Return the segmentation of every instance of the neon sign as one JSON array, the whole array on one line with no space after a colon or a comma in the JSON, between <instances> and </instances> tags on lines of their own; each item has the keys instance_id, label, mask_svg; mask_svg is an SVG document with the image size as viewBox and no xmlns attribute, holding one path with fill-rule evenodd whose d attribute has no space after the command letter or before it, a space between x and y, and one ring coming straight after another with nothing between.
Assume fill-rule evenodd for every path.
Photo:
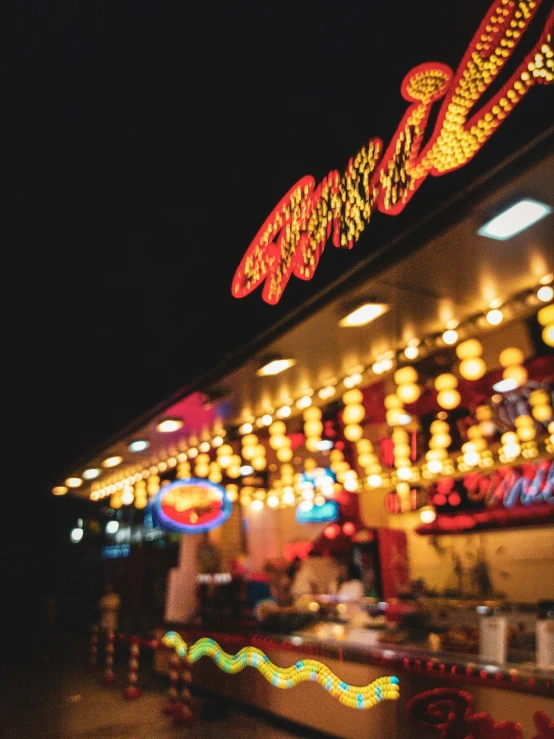
<instances>
[{"instance_id":1,"label":"neon sign","mask_svg":"<svg viewBox=\"0 0 554 739\"><path fill-rule=\"evenodd\" d=\"M153 504L154 514L160 526L168 530L179 533L201 533L209 531L223 524L230 516L232 509L232 504L227 495L227 491L221 486L204 479L189 478L191 479L177 479L163 486L156 495Z\"/></svg>"},{"instance_id":2,"label":"neon sign","mask_svg":"<svg viewBox=\"0 0 554 739\"><path fill-rule=\"evenodd\" d=\"M509 467L500 468L490 477L483 476L478 473L467 475L464 479L464 486L467 492L468 499L473 502L483 501L487 507L494 507L502 505L506 508L512 508L519 502L526 506L533 504L549 504L554 505L554 463L550 461L543 461L533 464L526 464L520 469Z\"/></svg>"},{"instance_id":3,"label":"neon sign","mask_svg":"<svg viewBox=\"0 0 554 739\"><path fill-rule=\"evenodd\" d=\"M363 710L371 708L384 700L397 700L399 696L399 679L395 676L381 677L366 685L360 686L352 686L341 680L325 665L317 660L307 659L299 660L292 666L285 668L273 664L265 653L253 646L243 647L236 655L227 654L212 638L201 638L189 647L177 632L169 631L164 636L162 640L165 645L174 649L179 657L191 664L205 656L211 658L220 670L232 674L238 673L248 666L256 668L270 684L281 689L290 689L303 682L310 681L316 682L343 705L354 709Z\"/></svg>"},{"instance_id":4,"label":"neon sign","mask_svg":"<svg viewBox=\"0 0 554 739\"><path fill-rule=\"evenodd\" d=\"M312 175L304 176L288 191L266 219L248 248L235 274L231 289L234 297L243 298L265 282L261 298L269 304L277 304L291 276L306 280L312 279L328 239L336 246L351 249L360 237L375 210L392 216L400 213L427 177L444 175L467 164L488 140L533 86L552 82L554 65L552 39L554 11L550 13L545 28L538 41L498 92L483 106L471 115L479 100L485 95L516 49L543 0L495 0L470 43L456 72L444 64L432 62L416 66L405 77L401 86L402 96L410 103L386 151L380 138L373 138L352 157L342 175L336 170L331 171L317 186ZM433 103L443 99L429 142L422 147Z\"/></svg>"},{"instance_id":5,"label":"neon sign","mask_svg":"<svg viewBox=\"0 0 554 739\"><path fill-rule=\"evenodd\" d=\"M298 523L317 523L332 522L336 521L339 515L339 506L337 502L333 500L330 500L320 505L313 505L309 510L305 510L300 506L297 507L296 512L296 519Z\"/></svg>"}]
</instances>

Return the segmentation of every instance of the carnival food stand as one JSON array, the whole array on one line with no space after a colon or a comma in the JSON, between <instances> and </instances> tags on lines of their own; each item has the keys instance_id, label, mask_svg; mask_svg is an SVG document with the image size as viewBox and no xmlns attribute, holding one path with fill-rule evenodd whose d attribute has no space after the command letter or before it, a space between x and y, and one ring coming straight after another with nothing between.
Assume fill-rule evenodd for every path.
<instances>
[{"instance_id":1,"label":"carnival food stand","mask_svg":"<svg viewBox=\"0 0 554 739\"><path fill-rule=\"evenodd\" d=\"M298 320L241 360L194 385L75 469L52 492L89 495L116 521L121 509L132 506L153 516L157 526L181 535L179 564L168 573L165 619L185 643L208 637L232 654L247 646L261 649L277 671L316 658L321 665L291 691L286 679L241 668L264 665L264 657L246 657L231 676L207 659L194 666L194 684L340 737L431 736L441 723L426 690L445 690L443 703L471 722L474 708L501 721L520 721L527 737L537 730L536 710L554 717L554 353L552 203L554 159L538 141L476 182L471 197L450 207L449 223L430 233L427 225L387 245L387 260L375 253L355 274L314 300ZM350 249L361 238L374 210L395 216L409 204L428 175L446 174L470 161L509 114L535 85L552 81L551 19L501 91L468 121L469 111L513 52L540 4L505 2L488 13L455 74L443 64L422 65L408 73L401 90L411 106L384 154L377 139L358 152L342 175L332 170L319 186L308 176L291 188L260 229L237 270L231 291L242 298L263 284L265 301L277 303L291 278L312 279L327 241ZM270 561L306 563L312 557L310 586L283 606L271 573L280 569ZM334 568L348 561L360 567L363 598L344 598L331 583ZM393 701L348 697L362 712L336 700L353 685L367 686L386 677ZM278 620L259 618L254 605L263 600L277 600ZM433 102L442 100L439 116L428 143L421 145ZM221 666L226 660L211 643L205 648Z\"/></svg>"}]
</instances>

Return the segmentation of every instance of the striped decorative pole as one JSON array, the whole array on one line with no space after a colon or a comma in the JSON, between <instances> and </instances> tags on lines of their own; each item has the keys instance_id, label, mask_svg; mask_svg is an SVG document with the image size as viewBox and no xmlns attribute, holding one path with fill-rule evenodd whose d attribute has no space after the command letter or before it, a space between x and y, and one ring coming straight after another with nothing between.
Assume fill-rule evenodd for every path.
<instances>
[{"instance_id":1,"label":"striped decorative pole","mask_svg":"<svg viewBox=\"0 0 554 739\"><path fill-rule=\"evenodd\" d=\"M98 649L99 633L99 629L98 625L93 625L91 631L90 647L89 656L89 665L92 670L96 670L98 665Z\"/></svg>"},{"instance_id":2,"label":"striped decorative pole","mask_svg":"<svg viewBox=\"0 0 554 739\"><path fill-rule=\"evenodd\" d=\"M124 698L129 700L138 698L142 695L142 691L137 687L139 662L140 647L137 639L133 638L130 643L129 655L128 685L124 691Z\"/></svg>"},{"instance_id":3,"label":"striped decorative pole","mask_svg":"<svg viewBox=\"0 0 554 739\"><path fill-rule=\"evenodd\" d=\"M114 659L113 655L114 653L114 646L115 636L113 632L109 631L106 634L106 645L105 650L106 652L104 678L104 683L107 685L112 685L115 680L115 674L113 669Z\"/></svg>"},{"instance_id":4,"label":"striped decorative pole","mask_svg":"<svg viewBox=\"0 0 554 739\"><path fill-rule=\"evenodd\" d=\"M179 667L180 665L179 658L173 650L169 660L169 673L170 687L168 691L168 701L162 711L167 714L173 715L179 706L178 698L179 698L178 688L179 678Z\"/></svg>"},{"instance_id":5,"label":"striped decorative pole","mask_svg":"<svg viewBox=\"0 0 554 739\"><path fill-rule=\"evenodd\" d=\"M191 667L185 658L180 659L180 673L182 685L178 707L174 713L174 721L181 725L187 725L192 723L195 717L191 709L191 705L192 699L190 691L190 686L192 682L192 678Z\"/></svg>"}]
</instances>

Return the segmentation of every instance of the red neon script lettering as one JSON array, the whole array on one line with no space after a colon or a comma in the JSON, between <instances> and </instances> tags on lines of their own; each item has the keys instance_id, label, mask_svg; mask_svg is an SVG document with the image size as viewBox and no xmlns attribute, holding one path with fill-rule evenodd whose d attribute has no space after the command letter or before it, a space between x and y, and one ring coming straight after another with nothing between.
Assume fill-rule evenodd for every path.
<instances>
[{"instance_id":1,"label":"red neon script lettering","mask_svg":"<svg viewBox=\"0 0 554 739\"><path fill-rule=\"evenodd\" d=\"M550 84L553 80L554 58L552 39L554 12L550 14L540 39L496 95L483 107L473 111L512 55L543 0L496 0L481 23L455 73L445 64L428 63L415 67L404 78L401 88L402 95L410 104L385 152L381 139L371 139L349 162L343 174L333 169L317 187L313 176L306 175L289 190L269 215L247 250L235 274L231 293L238 298L245 297L265 281L262 296L268 304L277 304L291 276L306 280L313 277L326 244L330 237L335 247L352 248L369 222L375 209L391 216L400 213L428 175L440 176L468 164L534 84ZM432 105L442 99L437 121L428 143L421 148Z\"/></svg>"}]
</instances>

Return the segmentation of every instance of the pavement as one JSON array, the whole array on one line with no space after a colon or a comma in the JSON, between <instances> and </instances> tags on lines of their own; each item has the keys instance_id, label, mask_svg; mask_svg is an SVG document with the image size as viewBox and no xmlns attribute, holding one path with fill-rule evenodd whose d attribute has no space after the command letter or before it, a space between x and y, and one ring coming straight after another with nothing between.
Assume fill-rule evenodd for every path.
<instances>
[{"instance_id":1,"label":"pavement","mask_svg":"<svg viewBox=\"0 0 554 739\"><path fill-rule=\"evenodd\" d=\"M91 672L85 668L80 648L70 649L65 648L63 656L44 655L40 658L13 662L2 670L2 694L0 698L0 739L175 739L185 737L189 739L208 739L225 734L225 739L289 739L309 736L304 733L291 733L290 726L279 726L264 717L235 708L223 707L222 711L211 711L217 705L195 697L193 707L198 714L205 714L191 726L176 727L172 719L162 713L165 685L158 677L145 675L141 676L143 695L136 700L126 701L122 695L125 684L125 669L120 669L116 685L109 687L103 685L100 673Z\"/></svg>"}]
</instances>

